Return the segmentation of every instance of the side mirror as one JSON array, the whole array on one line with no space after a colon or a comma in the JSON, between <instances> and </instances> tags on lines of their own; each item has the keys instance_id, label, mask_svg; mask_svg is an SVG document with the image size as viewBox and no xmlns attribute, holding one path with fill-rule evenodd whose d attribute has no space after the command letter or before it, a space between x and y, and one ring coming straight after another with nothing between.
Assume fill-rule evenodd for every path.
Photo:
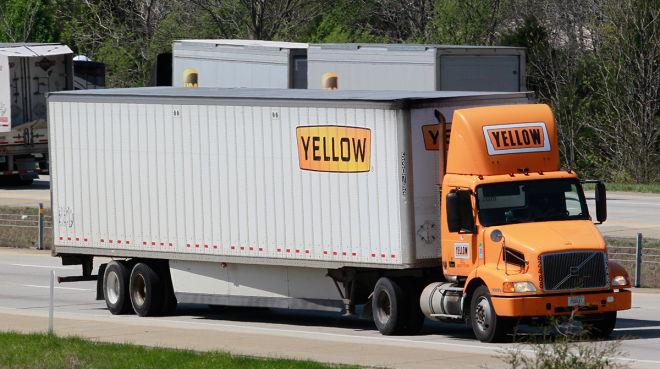
<instances>
[{"instance_id":1,"label":"side mirror","mask_svg":"<svg viewBox=\"0 0 660 369\"><path fill-rule=\"evenodd\" d=\"M596 185L595 191L596 207L596 217L598 222L602 223L606 221L607 217L606 191L605 183L599 181Z\"/></svg>"},{"instance_id":2,"label":"side mirror","mask_svg":"<svg viewBox=\"0 0 660 369\"><path fill-rule=\"evenodd\" d=\"M460 200L457 192L452 192L446 195L446 216L449 232L459 232L461 229L462 221L460 209Z\"/></svg>"}]
</instances>

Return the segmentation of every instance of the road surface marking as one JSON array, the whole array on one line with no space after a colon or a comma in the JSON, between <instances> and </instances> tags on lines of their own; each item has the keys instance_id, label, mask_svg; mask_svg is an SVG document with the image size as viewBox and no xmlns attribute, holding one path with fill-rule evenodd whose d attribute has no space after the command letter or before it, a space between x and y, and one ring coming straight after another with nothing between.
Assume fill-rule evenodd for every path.
<instances>
[{"instance_id":1,"label":"road surface marking","mask_svg":"<svg viewBox=\"0 0 660 369\"><path fill-rule=\"evenodd\" d=\"M648 327L638 327L620 328L615 328L614 331L624 331L643 330L655 330L660 329L660 327L658 326L650 326Z\"/></svg>"},{"instance_id":2,"label":"road surface marking","mask_svg":"<svg viewBox=\"0 0 660 369\"><path fill-rule=\"evenodd\" d=\"M647 226L651 226L660 227L660 224L652 224L634 223L629 223L617 222L613 222L605 221L607 222L603 222L603 224L607 224L626 225L630 225Z\"/></svg>"},{"instance_id":3,"label":"road surface marking","mask_svg":"<svg viewBox=\"0 0 660 369\"><path fill-rule=\"evenodd\" d=\"M31 256L48 257L53 257L49 254L24 254L14 253L4 252L0 252L0 254L11 255L27 256Z\"/></svg>"},{"instance_id":4,"label":"road surface marking","mask_svg":"<svg viewBox=\"0 0 660 369\"><path fill-rule=\"evenodd\" d=\"M70 267L58 266L49 266L33 265L15 264L9 264L14 266L33 267L42 268L61 269L74 269Z\"/></svg>"},{"instance_id":5,"label":"road surface marking","mask_svg":"<svg viewBox=\"0 0 660 369\"><path fill-rule=\"evenodd\" d=\"M16 194L4 193L0 193L0 195L7 196L22 196L39 197L50 198L50 195L44 195L26 194Z\"/></svg>"},{"instance_id":6,"label":"road surface marking","mask_svg":"<svg viewBox=\"0 0 660 369\"><path fill-rule=\"evenodd\" d=\"M76 290L85 291L94 291L94 289L73 288L69 287L53 287L56 289ZM50 286L46 286L28 285L23 285L23 287L24 287L45 288L50 289Z\"/></svg>"},{"instance_id":7,"label":"road surface marking","mask_svg":"<svg viewBox=\"0 0 660 369\"><path fill-rule=\"evenodd\" d=\"M656 295L642 294L632 293L632 296L637 296L654 297L660 297L660 295Z\"/></svg>"}]
</instances>

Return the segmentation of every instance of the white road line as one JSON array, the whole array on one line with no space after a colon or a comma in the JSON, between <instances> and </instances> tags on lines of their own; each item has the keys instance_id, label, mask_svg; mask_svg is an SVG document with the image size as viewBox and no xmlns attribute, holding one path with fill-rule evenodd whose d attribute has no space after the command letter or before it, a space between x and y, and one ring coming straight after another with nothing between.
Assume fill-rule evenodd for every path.
<instances>
[{"instance_id":1,"label":"white road line","mask_svg":"<svg viewBox=\"0 0 660 369\"><path fill-rule=\"evenodd\" d=\"M56 289L76 290L83 291L94 291L94 289L73 288L69 287L53 287ZM49 289L50 287L51 286L46 286L28 285L23 285L23 287L30 287L41 288L45 288Z\"/></svg>"},{"instance_id":2,"label":"white road line","mask_svg":"<svg viewBox=\"0 0 660 369\"><path fill-rule=\"evenodd\" d=\"M613 329L616 331L624 331L643 330L655 330L660 329L660 326L651 326L647 327L635 327L623 328Z\"/></svg>"},{"instance_id":3,"label":"white road line","mask_svg":"<svg viewBox=\"0 0 660 369\"><path fill-rule=\"evenodd\" d=\"M18 264L9 264L15 266L32 267L41 268L60 269L73 269L72 267L54 266L33 265Z\"/></svg>"}]
</instances>

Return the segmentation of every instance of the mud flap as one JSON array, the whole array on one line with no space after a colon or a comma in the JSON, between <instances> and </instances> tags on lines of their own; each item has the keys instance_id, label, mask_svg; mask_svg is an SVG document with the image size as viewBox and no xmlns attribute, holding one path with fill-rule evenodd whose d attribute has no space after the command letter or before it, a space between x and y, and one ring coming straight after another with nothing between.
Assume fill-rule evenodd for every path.
<instances>
[{"instance_id":1,"label":"mud flap","mask_svg":"<svg viewBox=\"0 0 660 369\"><path fill-rule=\"evenodd\" d=\"M97 291L96 300L104 300L103 282L105 271L107 266L107 262L106 264L101 264L99 267L97 282Z\"/></svg>"},{"instance_id":2,"label":"mud flap","mask_svg":"<svg viewBox=\"0 0 660 369\"><path fill-rule=\"evenodd\" d=\"M367 302L364 306L361 314L359 318L359 319L372 320L373 320L372 300L373 294L373 292L369 297Z\"/></svg>"}]
</instances>

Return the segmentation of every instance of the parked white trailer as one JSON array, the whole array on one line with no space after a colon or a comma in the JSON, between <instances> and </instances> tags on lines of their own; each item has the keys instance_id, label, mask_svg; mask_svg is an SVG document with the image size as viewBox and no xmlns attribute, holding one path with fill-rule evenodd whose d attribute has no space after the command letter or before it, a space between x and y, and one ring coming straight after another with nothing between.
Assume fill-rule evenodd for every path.
<instances>
[{"instance_id":1,"label":"parked white trailer","mask_svg":"<svg viewBox=\"0 0 660 369\"><path fill-rule=\"evenodd\" d=\"M242 40L180 40L173 43L172 83L176 87L271 88L365 90L446 91L484 91L517 92L526 90L526 49L518 47L500 47L394 44L315 44Z\"/></svg>"},{"instance_id":2,"label":"parked white trailer","mask_svg":"<svg viewBox=\"0 0 660 369\"><path fill-rule=\"evenodd\" d=\"M47 105L45 94L52 91L71 90L73 85L72 52L67 46L60 44L33 44L29 43L7 44L0 43L0 184L29 184L41 173L48 173L48 152Z\"/></svg>"}]
</instances>

